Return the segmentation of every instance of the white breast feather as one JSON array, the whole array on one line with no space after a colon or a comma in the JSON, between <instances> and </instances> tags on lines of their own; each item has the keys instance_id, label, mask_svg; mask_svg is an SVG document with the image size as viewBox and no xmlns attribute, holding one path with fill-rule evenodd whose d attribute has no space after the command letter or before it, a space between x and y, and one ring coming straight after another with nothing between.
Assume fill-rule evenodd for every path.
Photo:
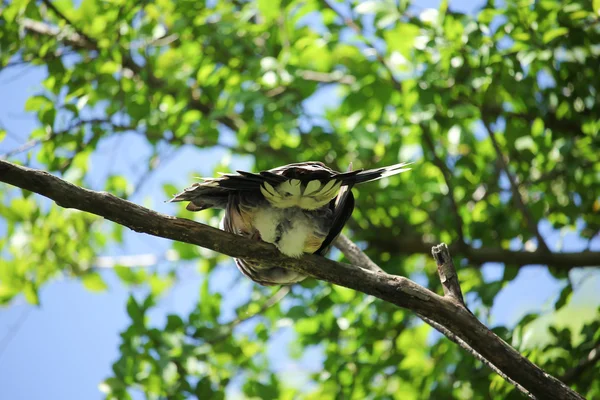
<instances>
[{"instance_id":1,"label":"white breast feather","mask_svg":"<svg viewBox=\"0 0 600 400\"><path fill-rule=\"evenodd\" d=\"M314 231L314 226L305 218L298 218L293 220L291 229L282 232L281 238L277 245L278 249L284 254L288 256L297 258L303 255L306 239Z\"/></svg>"},{"instance_id":2,"label":"white breast feather","mask_svg":"<svg viewBox=\"0 0 600 400\"><path fill-rule=\"evenodd\" d=\"M278 210L273 208L260 208L254 215L253 225L260 233L262 241L270 243L274 243L276 239L277 235L277 227L279 224L282 217L282 213Z\"/></svg>"}]
</instances>

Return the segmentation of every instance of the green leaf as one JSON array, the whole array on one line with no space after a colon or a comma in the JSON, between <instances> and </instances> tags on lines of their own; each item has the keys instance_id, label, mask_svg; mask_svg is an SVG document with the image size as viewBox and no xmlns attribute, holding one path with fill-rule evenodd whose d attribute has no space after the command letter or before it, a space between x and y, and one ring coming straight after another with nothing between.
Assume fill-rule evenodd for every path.
<instances>
[{"instance_id":1,"label":"green leaf","mask_svg":"<svg viewBox=\"0 0 600 400\"><path fill-rule=\"evenodd\" d=\"M202 377L198 382L195 388L195 395L200 399L204 398L208 398L213 399L214 393L214 392L211 386L211 382L209 377Z\"/></svg>"},{"instance_id":2,"label":"green leaf","mask_svg":"<svg viewBox=\"0 0 600 400\"><path fill-rule=\"evenodd\" d=\"M156 274L150 275L150 280L149 282L152 295L157 297L164 293L164 291L170 288L173 284L175 279L172 276L162 277Z\"/></svg>"},{"instance_id":3,"label":"green leaf","mask_svg":"<svg viewBox=\"0 0 600 400\"><path fill-rule=\"evenodd\" d=\"M48 108L53 108L53 102L45 96L39 95L28 98L25 104L25 111L37 111Z\"/></svg>"},{"instance_id":4,"label":"green leaf","mask_svg":"<svg viewBox=\"0 0 600 400\"><path fill-rule=\"evenodd\" d=\"M505 265L503 274L502 281L507 282L509 282L515 279L520 271L520 268L513 266L509 265Z\"/></svg>"},{"instance_id":5,"label":"green leaf","mask_svg":"<svg viewBox=\"0 0 600 400\"><path fill-rule=\"evenodd\" d=\"M265 18L265 23L269 23L282 14L280 9L281 5L281 0L258 0L258 8L261 14Z\"/></svg>"},{"instance_id":6,"label":"green leaf","mask_svg":"<svg viewBox=\"0 0 600 400\"><path fill-rule=\"evenodd\" d=\"M107 285L99 273L95 272L87 272L81 279L83 284L85 288L93 292L102 292L108 289Z\"/></svg>"},{"instance_id":7,"label":"green leaf","mask_svg":"<svg viewBox=\"0 0 600 400\"><path fill-rule=\"evenodd\" d=\"M534 154L537 150L537 145L534 139L530 136L525 136L518 138L515 142L515 148L520 151L527 150L531 150Z\"/></svg>"},{"instance_id":8,"label":"green leaf","mask_svg":"<svg viewBox=\"0 0 600 400\"><path fill-rule=\"evenodd\" d=\"M39 299L38 290L33 283L28 281L25 285L23 289L23 293L27 302L30 304L35 305L39 305Z\"/></svg>"},{"instance_id":9,"label":"green leaf","mask_svg":"<svg viewBox=\"0 0 600 400\"><path fill-rule=\"evenodd\" d=\"M336 285L333 285L332 288L334 292L338 295L340 300L344 303L347 303L354 299L356 295L356 291L353 290L348 288Z\"/></svg>"},{"instance_id":10,"label":"green leaf","mask_svg":"<svg viewBox=\"0 0 600 400\"><path fill-rule=\"evenodd\" d=\"M106 379L98 385L98 389L105 394L109 394L118 392L125 389L126 387L125 383L119 379L115 378L116 377L112 377Z\"/></svg>"},{"instance_id":11,"label":"green leaf","mask_svg":"<svg viewBox=\"0 0 600 400\"><path fill-rule=\"evenodd\" d=\"M388 44L390 54L394 51L398 51L403 56L408 59L414 48L414 44L415 38L419 35L420 31L419 27L413 24L407 23L400 24L397 24L395 28L387 31L384 34L385 39Z\"/></svg>"},{"instance_id":12,"label":"green leaf","mask_svg":"<svg viewBox=\"0 0 600 400\"><path fill-rule=\"evenodd\" d=\"M561 292L554 306L555 310L558 310L562 308L567 304L568 304L571 298L573 293L573 289L571 285L572 284L567 284L561 291Z\"/></svg>"},{"instance_id":13,"label":"green leaf","mask_svg":"<svg viewBox=\"0 0 600 400\"><path fill-rule=\"evenodd\" d=\"M101 66L99 70L99 73L109 74L113 74L119 71L121 66L117 63L113 61L105 61Z\"/></svg>"},{"instance_id":14,"label":"green leaf","mask_svg":"<svg viewBox=\"0 0 600 400\"><path fill-rule=\"evenodd\" d=\"M298 333L307 335L314 334L319 330L319 323L316 317L314 318L307 318L297 321L295 328Z\"/></svg>"},{"instance_id":15,"label":"green leaf","mask_svg":"<svg viewBox=\"0 0 600 400\"><path fill-rule=\"evenodd\" d=\"M168 198L170 198L174 196L181 191L177 187L172 184L166 183L167 184L163 184L162 189L163 187L163 191Z\"/></svg>"},{"instance_id":16,"label":"green leaf","mask_svg":"<svg viewBox=\"0 0 600 400\"><path fill-rule=\"evenodd\" d=\"M358 4L354 9L356 13L361 14L374 14L378 12L384 11L397 12L394 7L390 7L390 3L384 1L378 0L366 0L368 1L363 1Z\"/></svg>"},{"instance_id":17,"label":"green leaf","mask_svg":"<svg viewBox=\"0 0 600 400\"><path fill-rule=\"evenodd\" d=\"M542 39L544 43L548 43L557 38L561 36L563 36L569 33L569 32L568 28L562 27L558 28L556 28L549 31L545 32Z\"/></svg>"},{"instance_id":18,"label":"green leaf","mask_svg":"<svg viewBox=\"0 0 600 400\"><path fill-rule=\"evenodd\" d=\"M125 177L121 175L112 175L107 179L106 186L106 190L115 194L116 195L123 195L131 191L130 185Z\"/></svg>"},{"instance_id":19,"label":"green leaf","mask_svg":"<svg viewBox=\"0 0 600 400\"><path fill-rule=\"evenodd\" d=\"M143 283L147 280L147 272L143 269L138 269L117 265L113 269L119 278L125 283L129 285L139 285Z\"/></svg>"},{"instance_id":20,"label":"green leaf","mask_svg":"<svg viewBox=\"0 0 600 400\"><path fill-rule=\"evenodd\" d=\"M542 119L543 118L536 118L533 123L532 126L531 131L531 135L534 137L540 136L544 133L545 127L544 123Z\"/></svg>"},{"instance_id":21,"label":"green leaf","mask_svg":"<svg viewBox=\"0 0 600 400\"><path fill-rule=\"evenodd\" d=\"M199 251L197 246L186 243L180 242L173 242L173 250L177 251L178 255L181 260L193 260L199 256Z\"/></svg>"},{"instance_id":22,"label":"green leaf","mask_svg":"<svg viewBox=\"0 0 600 400\"><path fill-rule=\"evenodd\" d=\"M131 294L128 299L126 308L128 314L132 320L135 327L139 330L145 330L144 314L144 310L140 306Z\"/></svg>"}]
</instances>

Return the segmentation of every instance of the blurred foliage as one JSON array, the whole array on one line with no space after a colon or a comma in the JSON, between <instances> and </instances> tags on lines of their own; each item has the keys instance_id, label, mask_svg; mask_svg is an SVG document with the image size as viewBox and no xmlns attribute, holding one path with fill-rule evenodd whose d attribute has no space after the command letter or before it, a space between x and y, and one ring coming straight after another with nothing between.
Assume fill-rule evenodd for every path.
<instances>
[{"instance_id":1,"label":"blurred foliage","mask_svg":"<svg viewBox=\"0 0 600 400\"><path fill-rule=\"evenodd\" d=\"M37 115L39 126L30 136L37 149L24 160L86 187L91 155L104 140L133 132L153 147L146 167L152 171L167 151L181 147L226 149L231 155L251 156L258 170L298 161L321 160L342 171L351 161L357 169L414 160L414 171L356 189L358 206L347 231L387 272L424 279L432 290L440 290L433 263L426 255L430 241L454 243L463 287L479 316L487 315L498 292L519 273L515 262L508 256L502 278L485 280L478 263L468 262L468 248L517 249L545 248L536 230L542 220L562 235L570 233L587 243L600 231L600 62L600 1L489 1L471 16L457 12L443 0L438 10L413 7L405 0L346 2L308 0L238 1L156 0L151 2L82 0L75 7L70 0L45 1L15 0L4 4L0 16L0 66L37 65L48 70L42 88L25 103L26 110ZM151 325L147 314L173 282L176 275L117 267L115 271L125 284L147 288L147 296L131 297L126 307L132 323L122 334L121 356L101 388L109 399L127 399L142 391L148 399L221 398L235 384L247 398L458 399L519 397L510 386L447 340L441 340L409 313L346 289L308 280L281 299L269 289L253 286L252 295L237 307L234 319L222 318L221 296L205 284L226 258L188 245L173 243L176 259L196 261L205 277L196 308L187 316L171 314L163 325ZM123 239L123 228L104 224L98 218L62 208L15 189L1 187L0 212L7 234L0 238L0 301L6 305L19 294L37 305L39 287L60 275L79 277L92 292L107 288L93 264L95 257ZM539 315L527 315L513 330L497 326L494 331L552 374L566 377L600 342L599 310L580 325L542 323ZM276 372L265 352L274 333L292 324L296 335L289 351L295 358L317 345L324 355L322 370L309 375L307 385L293 385ZM588 398L600 398L599 366L592 363L567 382ZM126 198L136 191L135 182L116 173L100 188ZM555 306L558 311L568 305L572 289L565 266L548 269L566 285ZM544 344L526 344L533 331L550 335ZM217 226L217 213L207 212L197 218ZM165 194L172 195L178 188L166 183ZM214 170L228 170L226 160ZM190 218L180 207L178 215ZM0 142L7 132L0 128Z\"/></svg>"}]
</instances>

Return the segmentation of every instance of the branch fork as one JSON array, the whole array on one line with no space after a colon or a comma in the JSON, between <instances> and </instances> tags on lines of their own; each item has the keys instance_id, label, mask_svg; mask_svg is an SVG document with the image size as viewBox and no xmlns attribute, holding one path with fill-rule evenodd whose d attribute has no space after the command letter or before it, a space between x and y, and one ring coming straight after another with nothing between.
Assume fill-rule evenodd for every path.
<instances>
[{"instance_id":1,"label":"branch fork","mask_svg":"<svg viewBox=\"0 0 600 400\"><path fill-rule=\"evenodd\" d=\"M307 255L299 259L286 258L272 245L255 241L186 219L164 215L104 192L97 192L79 187L46 172L19 166L0 159L0 181L48 197L63 207L76 209L97 215L139 232L201 246L234 257L260 260L263 265L289 268L325 281L353 289L415 312L425 321L487 365L530 398L548 399L553 398L583 400L583 397L521 355L484 325L465 307L456 275L447 246L437 247L435 253L439 261L440 274L446 295L442 297L406 278L385 273L360 250L344 252L354 265L344 264L315 255ZM343 236L338 242L343 250L344 242Z\"/></svg>"}]
</instances>

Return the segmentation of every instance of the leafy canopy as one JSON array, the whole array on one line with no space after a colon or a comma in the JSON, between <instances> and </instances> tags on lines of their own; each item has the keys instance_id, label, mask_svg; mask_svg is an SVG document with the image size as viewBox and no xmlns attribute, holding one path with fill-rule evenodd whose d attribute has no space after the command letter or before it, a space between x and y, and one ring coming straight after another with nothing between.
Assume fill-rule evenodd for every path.
<instances>
[{"instance_id":1,"label":"leafy canopy","mask_svg":"<svg viewBox=\"0 0 600 400\"><path fill-rule=\"evenodd\" d=\"M600 159L599 1L547 1L488 2L470 15L455 11L453 2L442 1L438 9L423 10L404 1L329 2L312 0L202 1L195 0L139 2L128 0L41 1L15 0L4 5L0 17L0 66L7 70L23 64L39 66L48 74L24 108L37 116L38 127L29 134L35 147L26 154L12 151L9 158L61 174L74 183L134 198L142 181L123 171L111 172L99 185L90 181L91 159L115 138L136 136L149 151L141 173L162 168L161 161L182 155L181 149L210 149L225 155L213 171L229 171L238 160L248 160L258 170L298 161L321 160L338 170L379 166L414 160L414 171L356 190L358 205L347 231L385 271L418 279L434 290L441 290L428 251L431 242L452 243L464 292L479 316L487 315L499 291L518 276L520 250L562 251L556 236L566 235L584 249L600 231ZM131 297L126 306L132 324L122 333L121 355L100 387L108 399L126 399L139 390L148 398L222 398L234 386L253 398L480 398L516 398L510 386L407 312L346 289L310 280L286 294L236 281L239 290L213 290L208 282L224 270L235 273L230 259L180 243L173 243L167 262L150 269L113 268L124 284L143 288L144 298ZM18 295L37 305L39 288L59 276L77 277L91 292L107 289L94 260L125 240L123 229L87 215L65 209L5 186L0 192L1 240L0 301L7 305ZM571 314L568 323L561 322L574 288L569 276L571 265L547 265L552 275L564 285L549 319L527 314L515 327L496 326L495 331L554 376L569 374L600 340L599 310ZM190 315L169 315L165 324L156 324L147 316L178 278L177 265L192 262L204 278L196 305ZM308 376L309 385L292 385L265 353L277 332L292 326L295 333L288 354L298 358L315 348L322 356L322 367ZM588 365L567 381L587 398L600 397L597 367ZM485 277L481 266L489 262L504 263L502 276ZM189 155L184 179L191 180L203 160ZM153 193L154 200L175 194L182 181L164 182L164 193ZM217 213L206 212L194 218L217 225ZM234 316L225 317L225 302L236 298ZM540 339L531 345L525 339L533 334ZM181 207L177 215L191 218Z\"/></svg>"}]
</instances>

